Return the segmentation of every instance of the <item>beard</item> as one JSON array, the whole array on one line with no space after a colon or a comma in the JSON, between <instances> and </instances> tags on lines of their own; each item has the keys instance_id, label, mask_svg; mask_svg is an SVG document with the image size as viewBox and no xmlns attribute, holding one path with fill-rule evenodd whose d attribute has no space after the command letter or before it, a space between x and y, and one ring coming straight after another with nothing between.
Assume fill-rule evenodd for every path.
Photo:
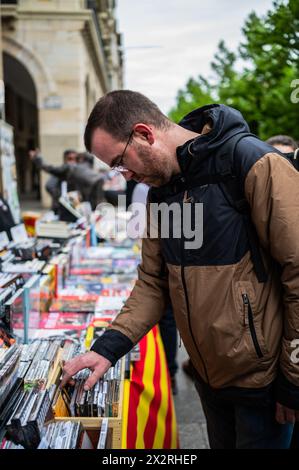
<instances>
[{"instance_id":1,"label":"beard","mask_svg":"<svg viewBox=\"0 0 299 470\"><path fill-rule=\"evenodd\" d=\"M137 182L141 182L146 184L150 186L157 187L161 186L167 183L171 179L172 173L171 158L165 154L160 153L155 155L151 148L147 148L140 144L135 144L137 149L138 155L143 164L144 170L143 174L137 174L134 178Z\"/></svg>"}]
</instances>

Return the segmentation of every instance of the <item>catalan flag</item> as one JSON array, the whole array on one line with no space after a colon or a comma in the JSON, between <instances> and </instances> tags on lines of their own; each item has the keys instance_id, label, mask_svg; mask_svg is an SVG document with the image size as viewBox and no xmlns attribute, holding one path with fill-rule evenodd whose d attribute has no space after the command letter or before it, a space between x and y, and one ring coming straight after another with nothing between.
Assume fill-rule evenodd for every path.
<instances>
[{"instance_id":1,"label":"catalan flag","mask_svg":"<svg viewBox=\"0 0 299 470\"><path fill-rule=\"evenodd\" d=\"M178 448L178 440L175 411L171 389L170 379L163 345L158 327L156 326L141 340L140 347L141 359L131 365L131 379L125 381L123 412L122 448L133 449L173 449Z\"/></svg>"}]
</instances>

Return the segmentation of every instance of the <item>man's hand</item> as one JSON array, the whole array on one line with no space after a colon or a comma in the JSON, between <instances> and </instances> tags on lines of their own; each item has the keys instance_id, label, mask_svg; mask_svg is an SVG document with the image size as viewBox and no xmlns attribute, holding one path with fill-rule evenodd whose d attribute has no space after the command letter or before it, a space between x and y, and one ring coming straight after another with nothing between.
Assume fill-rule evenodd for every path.
<instances>
[{"instance_id":1,"label":"man's hand","mask_svg":"<svg viewBox=\"0 0 299 470\"><path fill-rule=\"evenodd\" d=\"M299 411L291 409L277 402L276 405L276 419L279 424L283 424L290 423L294 424L296 422L294 421L299 421Z\"/></svg>"},{"instance_id":2,"label":"man's hand","mask_svg":"<svg viewBox=\"0 0 299 470\"><path fill-rule=\"evenodd\" d=\"M65 363L63 370L63 375L61 383L61 388L67 383L72 380L72 376L73 376L79 371L85 368L89 368L93 372L86 381L84 386L84 390L88 390L93 387L96 383L105 373L112 365L110 361L102 356L93 351L89 351L72 359Z\"/></svg>"}]
</instances>

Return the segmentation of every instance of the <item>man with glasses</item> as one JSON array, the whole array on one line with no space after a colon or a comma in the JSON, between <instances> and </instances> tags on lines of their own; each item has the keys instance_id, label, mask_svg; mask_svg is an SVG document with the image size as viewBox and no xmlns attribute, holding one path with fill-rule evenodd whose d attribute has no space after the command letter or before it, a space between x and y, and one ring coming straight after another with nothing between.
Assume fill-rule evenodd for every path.
<instances>
[{"instance_id":1,"label":"man with glasses","mask_svg":"<svg viewBox=\"0 0 299 470\"><path fill-rule=\"evenodd\" d=\"M144 183L150 186L147 212L150 219L156 203L168 209L175 203L181 210L179 219L169 211L169 218L173 223L167 236L163 236L163 213L158 225L158 236L152 237L149 230L143 241L139 276L131 295L110 328L94 344L91 351L69 361L64 368L63 384L81 369L87 367L93 372L84 385L87 390L160 320L170 296L177 325L194 368L195 384L201 398L206 418L211 448L289 448L294 422L299 419L299 361L296 354L299 326L299 249L298 226L299 175L292 165L270 146L251 134L247 125L239 111L223 105L207 105L188 114L179 125L172 122L148 99L139 93L122 90L109 93L98 101L89 117L85 132L86 149L110 166L121 171L126 179ZM184 229L184 209L188 209L194 224L198 204L203 206L203 243L199 248L185 242L190 238L185 231L178 237L173 230L179 226Z\"/></svg>"}]
</instances>

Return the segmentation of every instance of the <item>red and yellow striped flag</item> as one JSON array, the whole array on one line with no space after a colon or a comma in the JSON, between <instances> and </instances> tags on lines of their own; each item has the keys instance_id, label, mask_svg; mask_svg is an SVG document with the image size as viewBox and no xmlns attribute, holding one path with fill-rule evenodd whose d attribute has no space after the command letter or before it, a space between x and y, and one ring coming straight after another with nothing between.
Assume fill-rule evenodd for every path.
<instances>
[{"instance_id":1,"label":"red and yellow striped flag","mask_svg":"<svg viewBox=\"0 0 299 470\"><path fill-rule=\"evenodd\" d=\"M131 380L125 380L122 438L122 447L129 449L173 449L178 448L178 440L175 411L171 389L170 379L163 345L158 327L154 327L140 342L140 347L141 359L133 364L131 371Z\"/></svg>"}]
</instances>

